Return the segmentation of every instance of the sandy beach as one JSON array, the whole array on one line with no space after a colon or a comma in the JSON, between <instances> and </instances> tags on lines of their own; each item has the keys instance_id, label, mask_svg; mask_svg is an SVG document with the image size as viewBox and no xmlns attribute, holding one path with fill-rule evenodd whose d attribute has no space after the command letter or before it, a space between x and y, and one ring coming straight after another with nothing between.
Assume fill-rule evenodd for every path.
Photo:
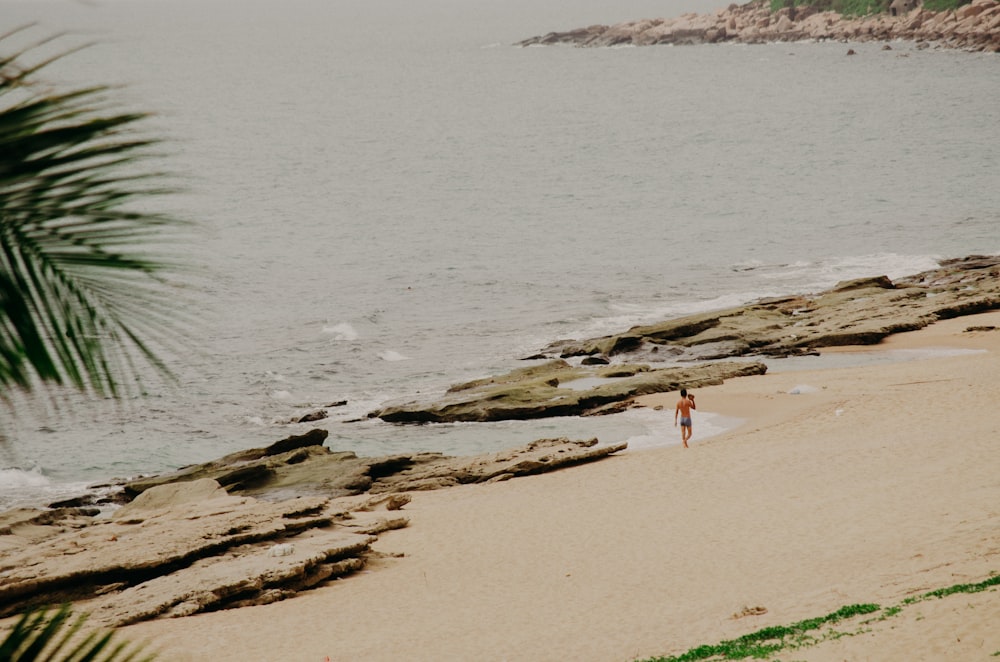
<instances>
[{"instance_id":1,"label":"sandy beach","mask_svg":"<svg viewBox=\"0 0 1000 662\"><path fill-rule=\"evenodd\" d=\"M970 327L1000 326L1000 312L948 320L859 351L896 353L891 361L838 369L771 372L696 391L700 409L746 420L739 428L701 440L696 415L691 449L674 446L619 454L599 462L535 477L414 494L405 511L410 527L382 535L374 548L380 553L363 572L275 604L144 623L121 629L126 638L149 641L163 660L325 661L396 660L621 661L671 655L768 627L825 615L849 604L874 603L887 607L934 589L988 579L1000 565L1000 330L966 331ZM777 655L785 660L986 660L1000 650L1000 598L995 590L917 602L888 618L859 627L863 632ZM645 398L672 419L676 393Z\"/></svg>"}]
</instances>

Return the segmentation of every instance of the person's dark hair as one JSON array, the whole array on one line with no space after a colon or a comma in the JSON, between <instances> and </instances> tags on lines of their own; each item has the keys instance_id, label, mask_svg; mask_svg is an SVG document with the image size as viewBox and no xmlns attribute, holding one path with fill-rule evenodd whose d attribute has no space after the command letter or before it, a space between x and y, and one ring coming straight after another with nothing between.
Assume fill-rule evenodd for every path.
<instances>
[{"instance_id":1,"label":"person's dark hair","mask_svg":"<svg viewBox=\"0 0 1000 662\"><path fill-rule=\"evenodd\" d=\"M687 392L686 388L682 388L680 392L681 397L685 397L687 396Z\"/></svg>"}]
</instances>

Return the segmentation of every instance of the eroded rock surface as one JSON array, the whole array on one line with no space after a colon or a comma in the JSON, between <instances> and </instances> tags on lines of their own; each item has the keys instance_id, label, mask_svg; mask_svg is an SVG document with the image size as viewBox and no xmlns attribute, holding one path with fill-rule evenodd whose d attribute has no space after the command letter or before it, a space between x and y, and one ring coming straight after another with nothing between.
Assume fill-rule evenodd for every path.
<instances>
[{"instance_id":1,"label":"eroded rock surface","mask_svg":"<svg viewBox=\"0 0 1000 662\"><path fill-rule=\"evenodd\" d=\"M795 355L829 346L874 344L895 333L920 329L936 321L1000 308L1000 256L971 256L966 258L944 261L939 268L892 281L885 276L858 279L840 283L830 290L814 295L801 295L764 299L737 307L674 319L652 325L635 327L623 333L581 341L565 341L548 346L540 355L565 358L577 356L606 355L621 361L649 360L653 354L665 355L676 361L742 357Z\"/></svg>"},{"instance_id":2,"label":"eroded rock surface","mask_svg":"<svg viewBox=\"0 0 1000 662\"><path fill-rule=\"evenodd\" d=\"M758 362L724 362L655 369L645 365L604 366L596 370L573 366L563 360L554 360L541 365L500 376L454 387L440 400L428 402L414 402L386 407L370 414L386 421L412 423L441 422L478 422L563 416L590 415L620 411L620 405L637 396L720 383L729 378L764 373L767 366ZM566 385L578 380L593 378L604 381L589 388L578 390Z\"/></svg>"},{"instance_id":3,"label":"eroded rock surface","mask_svg":"<svg viewBox=\"0 0 1000 662\"><path fill-rule=\"evenodd\" d=\"M135 498L109 516L97 517L97 508L19 509L0 514L0 618L30 607L74 600L101 626L118 626L151 618L183 616L205 611L272 602L364 568L378 534L409 524L400 511L411 498L408 492L524 476L603 458L623 449L625 445L599 446L595 440L548 439L482 457L451 457L430 453L373 458L334 452L321 445L328 433L314 430L263 449L252 449L171 473L128 483L126 491ZM216 478L257 466L245 473L261 477L252 482L232 481L223 486Z\"/></svg>"},{"instance_id":4,"label":"eroded rock surface","mask_svg":"<svg viewBox=\"0 0 1000 662\"><path fill-rule=\"evenodd\" d=\"M721 383L724 379L766 372L766 365L751 359L817 353L822 347L875 344L891 334L919 329L938 320L1000 308L1000 256L972 256L943 262L939 268L894 281L883 275L843 282L823 293L763 299L741 306L687 316L650 325L634 327L622 333L585 340L565 340L554 343L529 358L546 362L501 375L454 386L438 399L390 405L369 414L387 421L408 423L490 421L610 413L626 408L635 396ZM597 382L588 388L575 389L572 383L585 378Z\"/></svg>"}]
</instances>

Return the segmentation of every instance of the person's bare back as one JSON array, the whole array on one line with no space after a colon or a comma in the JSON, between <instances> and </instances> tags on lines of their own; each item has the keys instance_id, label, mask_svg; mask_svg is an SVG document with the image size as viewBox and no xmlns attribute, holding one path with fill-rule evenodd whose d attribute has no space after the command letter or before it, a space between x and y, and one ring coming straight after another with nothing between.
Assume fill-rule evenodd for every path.
<instances>
[{"instance_id":1,"label":"person's bare back","mask_svg":"<svg viewBox=\"0 0 1000 662\"><path fill-rule=\"evenodd\" d=\"M687 442L691 438L692 432L692 424L691 411L697 408L693 394L688 394L686 389L681 389L680 394L681 396L676 405L675 410L675 428L678 423L678 417L680 417L680 421L682 439L682 443L685 448L689 447Z\"/></svg>"}]
</instances>

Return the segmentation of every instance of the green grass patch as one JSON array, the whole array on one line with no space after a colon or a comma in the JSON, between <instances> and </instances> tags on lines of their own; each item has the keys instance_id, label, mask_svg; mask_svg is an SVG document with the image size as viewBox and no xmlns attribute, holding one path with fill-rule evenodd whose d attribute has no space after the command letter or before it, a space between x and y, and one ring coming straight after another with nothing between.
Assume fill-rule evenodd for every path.
<instances>
[{"instance_id":1,"label":"green grass patch","mask_svg":"<svg viewBox=\"0 0 1000 662\"><path fill-rule=\"evenodd\" d=\"M982 582L974 584L959 584L926 593L922 596L925 600L933 597L940 598L957 593L973 593L980 592L995 586L1000 585L1000 575L996 575Z\"/></svg>"},{"instance_id":2,"label":"green grass patch","mask_svg":"<svg viewBox=\"0 0 1000 662\"><path fill-rule=\"evenodd\" d=\"M923 9L936 12L952 10L964 5L971 3L971 0L924 0Z\"/></svg>"},{"instance_id":3,"label":"green grass patch","mask_svg":"<svg viewBox=\"0 0 1000 662\"><path fill-rule=\"evenodd\" d=\"M705 645L694 648L679 656L652 658L646 662L694 662L700 660L718 659L735 660L751 658L756 659L765 659L773 653L786 648L797 648L803 645L812 645L817 640L806 633L858 615L872 613L879 610L881 606L874 604L857 604L843 607L825 616L805 620L785 626L770 626L732 640L727 640L714 645Z\"/></svg>"},{"instance_id":4,"label":"green grass patch","mask_svg":"<svg viewBox=\"0 0 1000 662\"><path fill-rule=\"evenodd\" d=\"M845 606L825 616L800 621L789 625L770 626L731 640L725 640L715 645L703 645L693 648L678 656L648 658L638 662L695 662L705 660L730 660L765 659L782 650L802 648L815 645L821 642L872 631L868 628L859 628L854 631L839 631L831 629L818 638L810 633L840 622L881 611L877 617L862 621L859 625L863 626L899 615L906 607L934 598L941 598L960 593L976 593L1000 586L1000 574L996 574L981 582L970 584L958 584L928 592L916 597L906 598L898 604L884 609L876 604L857 604ZM1000 650L992 655L1000 658Z\"/></svg>"},{"instance_id":5,"label":"green grass patch","mask_svg":"<svg viewBox=\"0 0 1000 662\"><path fill-rule=\"evenodd\" d=\"M831 8L843 16L857 17L870 15L887 12L889 3L883 0L834 0Z\"/></svg>"},{"instance_id":6,"label":"green grass patch","mask_svg":"<svg viewBox=\"0 0 1000 662\"><path fill-rule=\"evenodd\" d=\"M888 12L892 0L770 0L769 6L771 11L775 12L786 7L794 7L807 6L814 7L819 11L834 11L844 16L853 17L866 16ZM953 9L971 3L971 0L924 0L922 7L927 10L938 12Z\"/></svg>"},{"instance_id":7,"label":"green grass patch","mask_svg":"<svg viewBox=\"0 0 1000 662\"><path fill-rule=\"evenodd\" d=\"M884 620L891 617L898 615L902 610L902 606L896 605L883 610L883 613L878 620Z\"/></svg>"},{"instance_id":8,"label":"green grass patch","mask_svg":"<svg viewBox=\"0 0 1000 662\"><path fill-rule=\"evenodd\" d=\"M775 12L786 7L814 7L819 11L833 11L844 16L865 16L888 11L891 0L816 0L812 1L804 0L770 0L770 11Z\"/></svg>"}]
</instances>

